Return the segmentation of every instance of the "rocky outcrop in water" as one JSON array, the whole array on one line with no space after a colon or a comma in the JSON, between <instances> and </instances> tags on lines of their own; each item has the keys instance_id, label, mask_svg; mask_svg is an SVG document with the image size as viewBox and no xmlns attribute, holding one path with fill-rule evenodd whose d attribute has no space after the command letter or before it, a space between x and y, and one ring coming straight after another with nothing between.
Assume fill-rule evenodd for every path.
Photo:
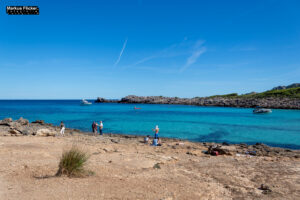
<instances>
[{"instance_id":1,"label":"rocky outcrop in water","mask_svg":"<svg viewBox=\"0 0 300 200\"><path fill-rule=\"evenodd\" d=\"M137 96L131 95L123 98L119 101L116 102L121 103L133 103L156 104L180 104L187 105L208 106L231 107L241 107L250 108L258 106L269 108L292 109L300 109L300 99L286 98L277 98L273 97L265 98L223 98L225 97L203 98L198 97L192 98L182 98L174 97L152 96Z\"/></svg>"},{"instance_id":2,"label":"rocky outcrop in water","mask_svg":"<svg viewBox=\"0 0 300 200\"><path fill-rule=\"evenodd\" d=\"M286 86L280 86L276 87L271 90L265 92L259 93L253 92L241 95L235 93L224 95L218 95L207 97L182 98L176 97L152 96L140 96L130 95L125 97L120 100L110 100L103 98L98 97L95 103L129 103L136 104L140 103L145 104L179 104L188 105L207 106L230 107L239 107L252 108L258 106L266 108L291 109L300 109L300 83L296 83Z\"/></svg>"},{"instance_id":3,"label":"rocky outcrop in water","mask_svg":"<svg viewBox=\"0 0 300 200\"><path fill-rule=\"evenodd\" d=\"M115 103L119 101L117 100L109 100L104 98L98 97L96 101L94 102L97 103L107 103L114 102Z\"/></svg>"}]
</instances>

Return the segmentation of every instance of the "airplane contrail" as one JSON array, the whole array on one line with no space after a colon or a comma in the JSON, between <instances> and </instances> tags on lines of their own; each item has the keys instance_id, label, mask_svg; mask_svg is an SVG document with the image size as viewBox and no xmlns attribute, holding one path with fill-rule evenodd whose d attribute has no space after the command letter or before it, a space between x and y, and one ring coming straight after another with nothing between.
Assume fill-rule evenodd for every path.
<instances>
[{"instance_id":1,"label":"airplane contrail","mask_svg":"<svg viewBox=\"0 0 300 200\"><path fill-rule=\"evenodd\" d=\"M128 38L127 37L124 43L118 58L115 63L114 66L117 66L121 58L125 48L126 48Z\"/></svg>"}]
</instances>

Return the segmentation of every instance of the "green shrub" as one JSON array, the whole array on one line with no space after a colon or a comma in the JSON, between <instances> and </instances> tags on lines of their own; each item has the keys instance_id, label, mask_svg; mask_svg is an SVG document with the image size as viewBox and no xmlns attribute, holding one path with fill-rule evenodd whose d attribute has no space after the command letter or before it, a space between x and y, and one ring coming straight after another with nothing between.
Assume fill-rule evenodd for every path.
<instances>
[{"instance_id":1,"label":"green shrub","mask_svg":"<svg viewBox=\"0 0 300 200\"><path fill-rule=\"evenodd\" d=\"M297 88L293 88L278 90L271 90L260 93L259 93L252 95L243 95L240 97L247 98L266 98L270 97L281 98L300 98L300 87L295 87Z\"/></svg>"},{"instance_id":2,"label":"green shrub","mask_svg":"<svg viewBox=\"0 0 300 200\"><path fill-rule=\"evenodd\" d=\"M70 177L71 176L81 176L85 175L87 171L85 171L84 167L86 163L89 158L89 156L87 153L75 146L73 146L70 150L63 152L61 159L60 158L59 168L56 174L57 176L66 175Z\"/></svg>"},{"instance_id":3,"label":"green shrub","mask_svg":"<svg viewBox=\"0 0 300 200\"><path fill-rule=\"evenodd\" d=\"M219 95L209 96L209 98L221 97L225 98L229 98L238 97L238 94L236 93L229 93L231 94Z\"/></svg>"}]
</instances>

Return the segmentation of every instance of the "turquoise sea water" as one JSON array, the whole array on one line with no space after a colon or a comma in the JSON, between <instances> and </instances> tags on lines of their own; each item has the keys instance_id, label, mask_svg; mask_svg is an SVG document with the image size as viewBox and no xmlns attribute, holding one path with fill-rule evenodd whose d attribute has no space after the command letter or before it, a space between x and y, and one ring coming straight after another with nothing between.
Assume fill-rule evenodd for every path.
<instances>
[{"instance_id":1,"label":"turquoise sea water","mask_svg":"<svg viewBox=\"0 0 300 200\"><path fill-rule=\"evenodd\" d=\"M60 121L64 121L67 127L80 129L84 131L91 131L91 125L94 120L98 121L102 120L104 124L104 132L143 135L153 135L152 128L159 124L160 130L160 137L170 137L186 139L194 141L207 141L237 143L253 143L260 142L275 146L300 149L300 110L279 110L274 109L272 114L253 114L252 109L240 108L203 107L180 105L162 105L140 104L135 106L143 108L140 110L134 110L134 104L115 104L111 103L99 104L94 104L90 106L80 106L80 100L0 100L0 119L11 117L15 119L23 117L32 121L39 119L45 120L45 122L59 125Z\"/></svg>"}]
</instances>

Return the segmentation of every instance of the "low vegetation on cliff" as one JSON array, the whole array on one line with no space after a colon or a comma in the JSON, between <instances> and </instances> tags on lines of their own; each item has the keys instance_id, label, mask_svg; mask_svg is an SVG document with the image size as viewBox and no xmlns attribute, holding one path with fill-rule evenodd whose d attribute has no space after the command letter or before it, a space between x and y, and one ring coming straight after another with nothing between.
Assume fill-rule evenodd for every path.
<instances>
[{"instance_id":1,"label":"low vegetation on cliff","mask_svg":"<svg viewBox=\"0 0 300 200\"><path fill-rule=\"evenodd\" d=\"M266 91L261 93L257 93L253 92L248 94L239 95L236 93L227 94L223 95L216 95L208 97L209 98L221 97L224 98L267 98L271 97L276 98L300 98L300 87L293 87L295 88L277 89L275 88L271 90Z\"/></svg>"},{"instance_id":2,"label":"low vegetation on cliff","mask_svg":"<svg viewBox=\"0 0 300 200\"><path fill-rule=\"evenodd\" d=\"M285 98L300 98L300 87L296 87L298 88L293 88L277 90L272 90L260 93L254 94L245 95L241 95L241 97L262 98L272 97Z\"/></svg>"},{"instance_id":3,"label":"low vegetation on cliff","mask_svg":"<svg viewBox=\"0 0 300 200\"><path fill-rule=\"evenodd\" d=\"M288 86L280 86L276 87L271 90L259 93L253 92L246 94L239 95L236 93L227 94L223 95L217 95L206 97L183 98L175 97L153 96L140 96L130 95L125 97L120 100L108 100L100 97L94 102L99 103L103 103L107 102L114 103L130 103L134 104L138 103L145 104L179 104L186 105L209 106L234 107L239 107L252 108L258 106L267 108L288 109L300 109L300 89L299 84L295 83Z\"/></svg>"}]
</instances>

